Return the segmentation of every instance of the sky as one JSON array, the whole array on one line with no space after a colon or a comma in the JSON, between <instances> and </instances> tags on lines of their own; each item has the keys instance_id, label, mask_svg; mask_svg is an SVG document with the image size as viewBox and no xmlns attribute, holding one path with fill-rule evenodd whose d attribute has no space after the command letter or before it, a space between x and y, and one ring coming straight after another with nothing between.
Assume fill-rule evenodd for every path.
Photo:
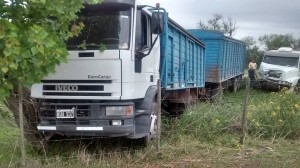
<instances>
[{"instance_id":1,"label":"sky","mask_svg":"<svg viewBox=\"0 0 300 168\"><path fill-rule=\"evenodd\" d=\"M222 14L225 18L230 16L235 21L238 28L234 38L241 39L246 36L250 36L257 38L265 34L291 34L297 38L300 38L300 0L137 0L141 4L147 4L153 6L157 3L160 3L161 7L165 8L168 12L170 17L185 28L197 28L197 24L200 20L206 23L208 19L212 18L213 14Z\"/></svg>"}]
</instances>

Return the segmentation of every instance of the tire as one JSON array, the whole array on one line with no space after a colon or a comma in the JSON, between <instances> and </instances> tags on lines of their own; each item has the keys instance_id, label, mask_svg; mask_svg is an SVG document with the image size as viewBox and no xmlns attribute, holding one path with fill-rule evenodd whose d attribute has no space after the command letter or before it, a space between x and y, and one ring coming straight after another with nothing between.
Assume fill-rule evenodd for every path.
<instances>
[{"instance_id":1,"label":"tire","mask_svg":"<svg viewBox=\"0 0 300 168\"><path fill-rule=\"evenodd\" d=\"M242 77L240 75L237 79L237 91L239 91L241 87Z\"/></svg>"},{"instance_id":2,"label":"tire","mask_svg":"<svg viewBox=\"0 0 300 168\"><path fill-rule=\"evenodd\" d=\"M298 94L300 94L300 79L294 87L294 92Z\"/></svg>"},{"instance_id":3,"label":"tire","mask_svg":"<svg viewBox=\"0 0 300 168\"><path fill-rule=\"evenodd\" d=\"M238 90L238 82L237 78L234 78L233 84L232 87L232 92L236 93Z\"/></svg>"},{"instance_id":4,"label":"tire","mask_svg":"<svg viewBox=\"0 0 300 168\"><path fill-rule=\"evenodd\" d=\"M218 84L213 86L211 92L209 93L211 93L210 97L210 101L213 102L217 102L222 100L223 90L221 83Z\"/></svg>"},{"instance_id":5,"label":"tire","mask_svg":"<svg viewBox=\"0 0 300 168\"><path fill-rule=\"evenodd\" d=\"M237 77L236 77L232 80L232 84L229 88L229 91L234 92L234 93L238 91L240 89L241 83L241 77L239 76Z\"/></svg>"}]
</instances>

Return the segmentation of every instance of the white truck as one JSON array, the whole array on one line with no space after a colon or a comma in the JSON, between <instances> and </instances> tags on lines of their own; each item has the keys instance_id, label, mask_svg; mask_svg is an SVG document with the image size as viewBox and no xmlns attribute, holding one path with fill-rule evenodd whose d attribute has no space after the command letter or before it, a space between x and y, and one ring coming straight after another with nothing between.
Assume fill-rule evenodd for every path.
<instances>
[{"instance_id":1,"label":"white truck","mask_svg":"<svg viewBox=\"0 0 300 168\"><path fill-rule=\"evenodd\" d=\"M39 106L38 110L39 122L36 129L47 137L55 134L70 136L123 137L148 141L156 135L156 118L157 104L156 97L158 90L157 81L161 78L162 94L170 111L177 111L188 104L197 100L200 89L204 87L204 76L205 48L202 42L190 34L186 30L169 18L164 8L138 5L135 0L105 0L99 5L86 5L79 14L78 24L82 21L84 28L79 36L71 39L67 42L69 54L67 63L63 63L56 67L56 72L46 77L39 83L34 84L31 88L31 95L37 102Z\"/></svg>"},{"instance_id":2,"label":"white truck","mask_svg":"<svg viewBox=\"0 0 300 168\"><path fill-rule=\"evenodd\" d=\"M282 47L277 50L271 50L266 52L263 59L259 69L259 74L261 78L261 79L260 83L262 88L269 89L280 89L284 87L288 87L291 91L295 90L299 90L300 84L300 51L295 51L291 48L286 47Z\"/></svg>"}]
</instances>

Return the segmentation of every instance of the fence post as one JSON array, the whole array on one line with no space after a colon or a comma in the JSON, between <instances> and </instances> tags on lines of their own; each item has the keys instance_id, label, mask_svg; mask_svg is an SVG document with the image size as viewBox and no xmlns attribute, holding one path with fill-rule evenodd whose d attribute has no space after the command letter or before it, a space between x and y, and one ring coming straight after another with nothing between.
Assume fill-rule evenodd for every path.
<instances>
[{"instance_id":1,"label":"fence post","mask_svg":"<svg viewBox=\"0 0 300 168\"><path fill-rule=\"evenodd\" d=\"M247 116L248 102L249 98L250 82L251 82L249 78L247 76L246 81L246 89L245 91L244 106L242 118L242 127L240 140L240 144L243 144L245 139L247 128Z\"/></svg>"},{"instance_id":2,"label":"fence post","mask_svg":"<svg viewBox=\"0 0 300 168\"><path fill-rule=\"evenodd\" d=\"M159 152L160 148L161 132L161 83L160 78L157 82L158 89L157 98L157 104L158 108L157 115L157 149Z\"/></svg>"},{"instance_id":3,"label":"fence post","mask_svg":"<svg viewBox=\"0 0 300 168\"><path fill-rule=\"evenodd\" d=\"M22 167L25 167L25 148L24 141L25 143L24 138L24 122L23 105L23 88L21 84L20 83L18 87L19 101L19 115L20 137L20 141L21 155L22 159L21 157L21 163Z\"/></svg>"}]
</instances>

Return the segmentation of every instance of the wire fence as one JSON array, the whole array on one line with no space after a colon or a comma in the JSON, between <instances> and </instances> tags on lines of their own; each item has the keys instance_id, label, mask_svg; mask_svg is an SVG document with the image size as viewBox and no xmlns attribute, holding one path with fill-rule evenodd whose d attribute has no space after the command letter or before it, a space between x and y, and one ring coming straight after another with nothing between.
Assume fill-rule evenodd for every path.
<instances>
[{"instance_id":1,"label":"wire fence","mask_svg":"<svg viewBox=\"0 0 300 168\"><path fill-rule=\"evenodd\" d=\"M258 91L253 88L261 88L260 84L261 80L256 80L255 85L251 85L252 88L249 91L249 94L243 90L236 93L232 93L228 91L226 87L220 87L207 91L209 92L213 92L217 93L210 97L202 97L190 98L189 100L206 104L209 108L208 110L212 111L223 110L227 108L229 110L233 110L239 115L234 117L241 120L237 123L242 125L242 116L245 111L245 106L251 106L251 103L261 101L261 103L269 103L268 96L273 92L267 91L260 91L259 98L257 95ZM75 144L74 148L77 148L77 154L68 155L66 156L48 155L46 147L43 149L42 154L45 156L42 158L34 159L31 157L27 157L26 160L39 163L44 162L54 162L59 159L70 159L74 158L78 159L81 155L85 157L93 157L95 158L104 156L117 155L121 155L131 153L144 153L144 155L140 156L141 159L150 153L157 150L153 146L147 149L141 148L136 149L136 147L132 148L132 145L122 147L122 143L117 145L110 151L105 152L106 149L102 150L101 153L95 152L90 153L86 151L94 143L101 143L102 137L90 137L79 136L75 137L69 137L65 138L51 139L47 140L47 143L57 143L60 145L66 145L63 143L67 143L71 142L71 146ZM6 140L0 141L0 145L10 145L14 144L14 148L9 155L13 158L19 150L17 149L20 141L19 137L13 142L10 140ZM172 122L176 122L181 119L179 118L176 120L170 120L166 123L162 123L162 130L164 136L168 132L172 132L168 134L176 133L176 130L168 129L168 125ZM194 104L186 104L184 107L188 109L184 111L184 115L189 116L189 115L198 118L203 117L203 113L189 113L189 109L194 107ZM166 101L181 101L181 98L166 98L162 97L161 104L164 105ZM32 136L36 135L35 130L37 129L25 131L26 136ZM11 163L12 159L8 167L21 164L21 163L17 162ZM242 83L241 88L245 88L246 85L243 79L239 83ZM31 125L37 123L34 121L28 121L25 123ZM42 143L41 140L34 140L29 143ZM166 115L166 114L170 115L171 114L167 111L162 110L162 114ZM245 104L244 100L248 97L249 99L249 104ZM184 131L191 131L189 127L181 129ZM1 104L1 109L6 107ZM73 121L67 121L64 123L73 122ZM229 116L232 111L229 111L228 114ZM40 117L37 114L35 117L36 118ZM25 103L31 103L30 101ZM174 115L170 116L174 118ZM129 142L130 145L133 142ZM164 147L164 146L161 147L165 150ZM137 162L132 164L138 164ZM121 140L123 143L124 139ZM214 101L210 100L214 99ZM110 146L114 146L113 144ZM28 144L26 147L28 148ZM12 118L9 119L13 120ZM91 142L84 142L89 141Z\"/></svg>"}]
</instances>

